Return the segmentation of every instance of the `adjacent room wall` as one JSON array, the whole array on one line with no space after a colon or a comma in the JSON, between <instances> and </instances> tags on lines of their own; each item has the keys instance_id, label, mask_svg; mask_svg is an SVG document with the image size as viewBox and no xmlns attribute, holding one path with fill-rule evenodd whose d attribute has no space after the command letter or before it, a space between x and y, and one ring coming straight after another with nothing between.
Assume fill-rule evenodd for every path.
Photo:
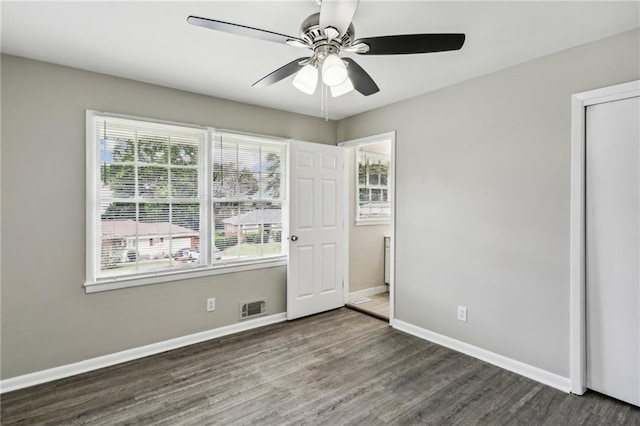
<instances>
[{"instance_id":1,"label":"adjacent room wall","mask_svg":"<svg viewBox=\"0 0 640 426\"><path fill-rule=\"evenodd\" d=\"M344 141L396 129L396 317L403 321L537 367L564 377L569 377L569 215L571 94L640 78L640 32L635 30L515 66L508 69L347 119L338 123L338 140ZM468 323L456 321L457 305L468 307Z\"/></svg>"},{"instance_id":2,"label":"adjacent room wall","mask_svg":"<svg viewBox=\"0 0 640 426\"><path fill-rule=\"evenodd\" d=\"M233 102L12 56L2 55L2 212L2 327L1 378L5 379L234 323L239 319L238 302L269 297L269 314L284 312L286 308L286 269L282 267L180 281L86 295L82 287L85 272L85 109L92 109L180 122L200 124L335 145L336 122ZM217 297L216 312L206 313L205 308L206 297Z\"/></svg>"}]
</instances>

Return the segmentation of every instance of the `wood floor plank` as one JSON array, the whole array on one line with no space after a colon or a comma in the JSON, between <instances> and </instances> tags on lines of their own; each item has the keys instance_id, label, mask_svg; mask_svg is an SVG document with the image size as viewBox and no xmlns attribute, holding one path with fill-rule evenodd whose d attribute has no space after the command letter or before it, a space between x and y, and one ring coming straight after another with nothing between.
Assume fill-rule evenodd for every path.
<instances>
[{"instance_id":1,"label":"wood floor plank","mask_svg":"<svg viewBox=\"0 0 640 426\"><path fill-rule=\"evenodd\" d=\"M389 321L390 300L389 296L389 292L385 292L366 297L371 300L366 302L354 303L349 300L346 304L347 307L373 316L381 319L385 321Z\"/></svg>"},{"instance_id":2,"label":"wood floor plank","mask_svg":"<svg viewBox=\"0 0 640 426\"><path fill-rule=\"evenodd\" d=\"M640 409L591 391L581 397L570 395L486 363L393 329L384 322L348 309L339 309L310 317L248 331L68 378L4 394L0 398L0 417L2 425L183 425L434 425L640 425Z\"/></svg>"}]
</instances>

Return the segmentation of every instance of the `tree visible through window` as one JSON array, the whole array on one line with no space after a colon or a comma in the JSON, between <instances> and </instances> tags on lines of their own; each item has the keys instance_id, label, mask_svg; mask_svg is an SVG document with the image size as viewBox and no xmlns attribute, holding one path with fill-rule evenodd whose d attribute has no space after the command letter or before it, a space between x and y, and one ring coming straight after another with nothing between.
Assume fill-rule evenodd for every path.
<instances>
[{"instance_id":1,"label":"tree visible through window","mask_svg":"<svg viewBox=\"0 0 640 426\"><path fill-rule=\"evenodd\" d=\"M108 276L137 273L150 270L182 268L201 264L202 260L198 258L186 262L175 254L182 249L197 251L200 243L201 209L203 204L202 155L206 134L202 129L184 128L110 117L96 117L95 124L96 142L98 146L99 190L100 211L97 223L100 233L96 249L100 254L97 268L98 276Z\"/></svg>"}]
</instances>

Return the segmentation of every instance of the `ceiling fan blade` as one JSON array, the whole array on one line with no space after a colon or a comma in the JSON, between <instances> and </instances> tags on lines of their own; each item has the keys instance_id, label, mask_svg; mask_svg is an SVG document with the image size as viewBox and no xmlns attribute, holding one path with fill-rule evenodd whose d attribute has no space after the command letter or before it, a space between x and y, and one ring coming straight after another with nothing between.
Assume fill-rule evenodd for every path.
<instances>
[{"instance_id":1,"label":"ceiling fan blade","mask_svg":"<svg viewBox=\"0 0 640 426\"><path fill-rule=\"evenodd\" d=\"M186 19L188 23L197 26L233 34L245 36L278 43L285 43L288 41L298 41L301 43L305 43L299 38L277 33L271 31L254 28L238 24L231 23L205 18L190 16Z\"/></svg>"},{"instance_id":2,"label":"ceiling fan blade","mask_svg":"<svg viewBox=\"0 0 640 426\"><path fill-rule=\"evenodd\" d=\"M353 85L355 90L366 96L368 96L379 92L379 88L367 72L361 67L351 58L344 58L342 59L348 63L347 69L349 78Z\"/></svg>"},{"instance_id":3,"label":"ceiling fan blade","mask_svg":"<svg viewBox=\"0 0 640 426\"><path fill-rule=\"evenodd\" d=\"M319 25L321 29L328 27L335 27L339 32L340 37L346 32L354 17L358 4L359 0L322 0L320 14Z\"/></svg>"},{"instance_id":4,"label":"ceiling fan blade","mask_svg":"<svg viewBox=\"0 0 640 426\"><path fill-rule=\"evenodd\" d=\"M353 44L360 43L366 43L370 49L366 52L357 52L355 53L370 55L387 55L410 54L428 53L445 51L458 50L462 47L465 41L465 34L410 34L406 35L399 35L365 38L356 40Z\"/></svg>"},{"instance_id":5,"label":"ceiling fan blade","mask_svg":"<svg viewBox=\"0 0 640 426\"><path fill-rule=\"evenodd\" d=\"M300 65L300 62L306 61L310 58L306 57L303 57L295 60L279 68L256 82L251 86L256 87L267 87L284 79L295 73L305 65Z\"/></svg>"}]
</instances>

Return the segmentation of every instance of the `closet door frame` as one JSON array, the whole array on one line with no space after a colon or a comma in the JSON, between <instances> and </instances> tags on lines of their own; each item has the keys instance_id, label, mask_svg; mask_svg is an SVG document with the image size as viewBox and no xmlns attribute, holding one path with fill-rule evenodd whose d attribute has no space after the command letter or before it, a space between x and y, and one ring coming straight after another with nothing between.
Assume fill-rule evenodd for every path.
<instances>
[{"instance_id":1,"label":"closet door frame","mask_svg":"<svg viewBox=\"0 0 640 426\"><path fill-rule=\"evenodd\" d=\"M640 96L640 80L630 82L579 93L572 95L571 148L570 224L570 392L581 396L586 390L586 279L585 241L586 237L585 208L585 154L586 132L586 110L588 106L631 98Z\"/></svg>"}]
</instances>

